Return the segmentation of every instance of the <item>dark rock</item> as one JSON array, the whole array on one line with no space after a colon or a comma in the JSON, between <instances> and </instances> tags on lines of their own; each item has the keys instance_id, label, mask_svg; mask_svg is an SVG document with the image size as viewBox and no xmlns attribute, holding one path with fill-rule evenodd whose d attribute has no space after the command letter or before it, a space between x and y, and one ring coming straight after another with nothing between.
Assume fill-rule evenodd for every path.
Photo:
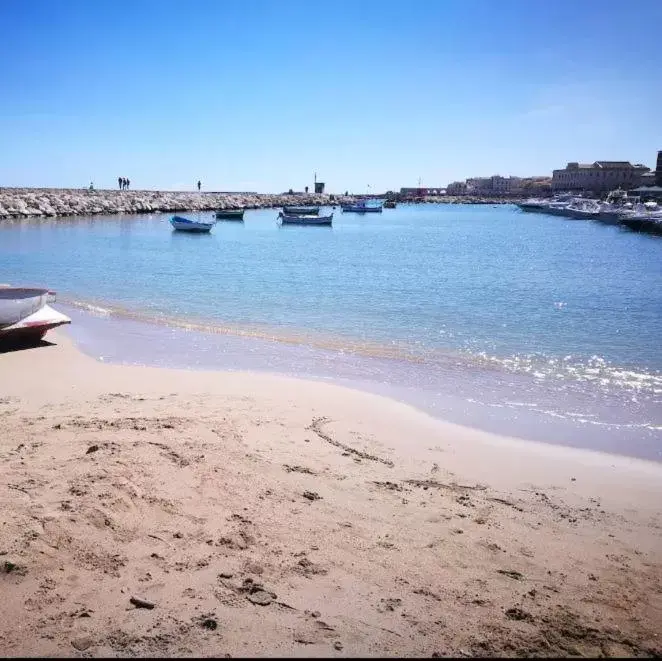
<instances>
[{"instance_id":1,"label":"dark rock","mask_svg":"<svg viewBox=\"0 0 662 661\"><path fill-rule=\"evenodd\" d=\"M217 629L218 625L217 621L215 619L211 618L205 618L200 623L202 627L213 631Z\"/></svg>"}]
</instances>

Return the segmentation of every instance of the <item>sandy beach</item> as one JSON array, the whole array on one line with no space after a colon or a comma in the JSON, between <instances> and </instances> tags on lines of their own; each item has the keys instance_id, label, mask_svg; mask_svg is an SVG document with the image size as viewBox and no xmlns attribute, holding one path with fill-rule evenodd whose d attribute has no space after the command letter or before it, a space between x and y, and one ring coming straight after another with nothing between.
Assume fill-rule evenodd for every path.
<instances>
[{"instance_id":1,"label":"sandy beach","mask_svg":"<svg viewBox=\"0 0 662 661\"><path fill-rule=\"evenodd\" d=\"M333 385L262 374L182 371L106 365L80 353L64 332L53 332L47 346L0 354L0 455L4 472L0 490L0 580L4 604L0 627L0 647L5 655L106 656L308 656L555 655L650 656L662 653L662 464L510 439L438 421L406 405L382 397Z\"/></svg>"}]
</instances>

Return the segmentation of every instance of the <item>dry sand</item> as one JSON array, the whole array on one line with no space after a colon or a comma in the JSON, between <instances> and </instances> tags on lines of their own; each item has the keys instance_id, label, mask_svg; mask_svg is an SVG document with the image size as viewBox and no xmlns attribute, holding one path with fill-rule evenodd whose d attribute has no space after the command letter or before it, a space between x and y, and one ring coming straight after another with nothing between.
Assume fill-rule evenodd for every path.
<instances>
[{"instance_id":1,"label":"dry sand","mask_svg":"<svg viewBox=\"0 0 662 661\"><path fill-rule=\"evenodd\" d=\"M323 383L244 373L203 373L105 365L79 353L64 333L51 333L52 346L0 354L0 585L1 589L0 648L5 655L114 656L158 655L343 656L374 655L659 655L662 651L662 466L653 463L508 439L437 421L407 406L384 398Z\"/></svg>"}]
</instances>

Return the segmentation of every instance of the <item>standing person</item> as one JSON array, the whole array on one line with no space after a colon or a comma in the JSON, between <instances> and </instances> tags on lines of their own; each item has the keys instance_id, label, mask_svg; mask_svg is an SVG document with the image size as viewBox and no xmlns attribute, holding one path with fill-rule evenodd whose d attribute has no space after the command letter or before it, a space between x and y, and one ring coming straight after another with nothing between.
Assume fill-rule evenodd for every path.
<instances>
[{"instance_id":1,"label":"standing person","mask_svg":"<svg viewBox=\"0 0 662 661\"><path fill-rule=\"evenodd\" d=\"M202 181L198 180L197 185L198 191L202 190L201 189L201 182Z\"/></svg>"},{"instance_id":2,"label":"standing person","mask_svg":"<svg viewBox=\"0 0 662 661\"><path fill-rule=\"evenodd\" d=\"M123 181L122 177L118 177L118 186L120 190L122 189L122 185Z\"/></svg>"}]
</instances>

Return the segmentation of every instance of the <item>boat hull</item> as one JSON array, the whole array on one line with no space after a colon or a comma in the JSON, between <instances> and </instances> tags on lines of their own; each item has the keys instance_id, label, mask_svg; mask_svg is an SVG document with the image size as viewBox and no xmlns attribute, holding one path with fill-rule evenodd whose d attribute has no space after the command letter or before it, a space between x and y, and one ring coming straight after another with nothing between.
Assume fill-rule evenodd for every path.
<instances>
[{"instance_id":1,"label":"boat hull","mask_svg":"<svg viewBox=\"0 0 662 661\"><path fill-rule=\"evenodd\" d=\"M312 216L290 215L281 213L279 216L283 225L296 225L319 226L328 226L332 225L333 214L326 216Z\"/></svg>"},{"instance_id":2,"label":"boat hull","mask_svg":"<svg viewBox=\"0 0 662 661\"><path fill-rule=\"evenodd\" d=\"M239 210L220 210L215 212L215 218L219 220L230 220L243 221L244 211L243 209Z\"/></svg>"},{"instance_id":3,"label":"boat hull","mask_svg":"<svg viewBox=\"0 0 662 661\"><path fill-rule=\"evenodd\" d=\"M179 216L174 216L170 221L174 230L195 233L206 233L210 232L213 226L213 223L209 223L193 221Z\"/></svg>"},{"instance_id":4,"label":"boat hull","mask_svg":"<svg viewBox=\"0 0 662 661\"><path fill-rule=\"evenodd\" d=\"M319 207L290 206L285 206L283 209L283 213L287 215L318 215L320 210Z\"/></svg>"},{"instance_id":5,"label":"boat hull","mask_svg":"<svg viewBox=\"0 0 662 661\"><path fill-rule=\"evenodd\" d=\"M342 212L365 213L382 213L382 206L372 206L350 205L341 205Z\"/></svg>"},{"instance_id":6,"label":"boat hull","mask_svg":"<svg viewBox=\"0 0 662 661\"><path fill-rule=\"evenodd\" d=\"M48 305L44 305L40 309L17 322L13 324L0 328L0 343L35 342L41 340L48 331L54 328L71 323L71 319L65 315L57 311Z\"/></svg>"},{"instance_id":7,"label":"boat hull","mask_svg":"<svg viewBox=\"0 0 662 661\"><path fill-rule=\"evenodd\" d=\"M49 302L52 295L49 289L37 288L0 287L0 328L6 327L16 323L36 312Z\"/></svg>"}]
</instances>

